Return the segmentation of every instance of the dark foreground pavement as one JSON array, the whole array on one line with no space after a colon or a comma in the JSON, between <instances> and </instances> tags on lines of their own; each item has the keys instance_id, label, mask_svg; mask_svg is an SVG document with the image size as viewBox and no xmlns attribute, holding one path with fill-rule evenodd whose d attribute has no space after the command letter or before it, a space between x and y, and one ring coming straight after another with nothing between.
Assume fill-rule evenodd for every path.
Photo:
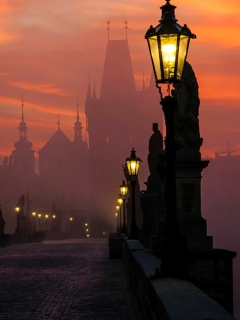
<instances>
[{"instance_id":1,"label":"dark foreground pavement","mask_svg":"<svg viewBox=\"0 0 240 320\"><path fill-rule=\"evenodd\" d=\"M55 241L44 242L40 244L22 244L0 248L0 320L26 320L64 319L73 320L77 319L86 320L130 320L138 318L135 314L130 292L125 280L120 259L109 259L107 239L83 239L81 240Z\"/></svg>"}]
</instances>

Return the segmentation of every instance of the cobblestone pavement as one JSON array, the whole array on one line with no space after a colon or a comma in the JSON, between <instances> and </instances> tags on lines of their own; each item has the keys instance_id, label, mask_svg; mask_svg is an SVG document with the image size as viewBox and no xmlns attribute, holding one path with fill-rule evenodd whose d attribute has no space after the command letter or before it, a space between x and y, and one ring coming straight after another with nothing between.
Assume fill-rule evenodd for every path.
<instances>
[{"instance_id":1,"label":"cobblestone pavement","mask_svg":"<svg viewBox=\"0 0 240 320\"><path fill-rule=\"evenodd\" d=\"M0 320L7 320L43 320L48 319L87 320L131 320L136 318L129 290L124 277L120 259L109 259L107 239L78 239L65 241L50 241L37 244L21 244L0 248Z\"/></svg>"}]
</instances>

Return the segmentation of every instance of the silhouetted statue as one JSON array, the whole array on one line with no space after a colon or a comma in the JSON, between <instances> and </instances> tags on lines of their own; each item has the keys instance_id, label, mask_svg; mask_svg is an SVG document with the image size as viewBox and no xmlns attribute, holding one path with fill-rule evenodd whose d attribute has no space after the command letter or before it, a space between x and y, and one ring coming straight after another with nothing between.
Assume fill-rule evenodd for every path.
<instances>
[{"instance_id":1,"label":"silhouetted statue","mask_svg":"<svg viewBox=\"0 0 240 320\"><path fill-rule=\"evenodd\" d=\"M153 123L152 128L154 133L151 136L149 140L149 146L148 163L150 174L150 175L154 175L153 176L157 174L157 167L159 159L160 154L163 152L163 138L161 133L158 128L158 123Z\"/></svg>"},{"instance_id":2,"label":"silhouetted statue","mask_svg":"<svg viewBox=\"0 0 240 320\"><path fill-rule=\"evenodd\" d=\"M175 131L175 138L176 150L187 149L189 153L199 151L200 147L202 144L202 139L200 138L199 123L198 117L199 113L199 108L200 102L198 94L198 85L196 77L194 72L190 64L186 62L184 67L183 76L183 81L180 88L178 84L174 85L175 89L172 92L173 96L178 96L178 106L175 113L174 117ZM177 93L177 89L180 91Z\"/></svg>"},{"instance_id":3,"label":"silhouetted statue","mask_svg":"<svg viewBox=\"0 0 240 320\"><path fill-rule=\"evenodd\" d=\"M0 205L0 235L3 235L4 233L5 224L5 220L4 220L2 215L1 204Z\"/></svg>"}]
</instances>

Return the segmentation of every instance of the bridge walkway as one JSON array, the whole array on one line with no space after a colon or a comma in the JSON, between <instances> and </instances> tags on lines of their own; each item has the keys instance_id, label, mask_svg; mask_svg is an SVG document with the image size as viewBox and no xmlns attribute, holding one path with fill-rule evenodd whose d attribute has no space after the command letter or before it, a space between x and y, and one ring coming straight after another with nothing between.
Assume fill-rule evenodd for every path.
<instances>
[{"instance_id":1,"label":"bridge walkway","mask_svg":"<svg viewBox=\"0 0 240 320\"><path fill-rule=\"evenodd\" d=\"M107 239L74 239L61 241L46 241L42 243L18 244L0 248L0 320L44 320L48 319L69 320L138 320L131 294L125 279L120 259L109 259Z\"/></svg>"}]
</instances>

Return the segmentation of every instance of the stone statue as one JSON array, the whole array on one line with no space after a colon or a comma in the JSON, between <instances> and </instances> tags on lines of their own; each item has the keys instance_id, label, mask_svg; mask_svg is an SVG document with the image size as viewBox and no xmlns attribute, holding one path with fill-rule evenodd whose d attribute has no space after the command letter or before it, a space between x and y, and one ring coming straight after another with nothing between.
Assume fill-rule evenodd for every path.
<instances>
[{"instance_id":1,"label":"stone statue","mask_svg":"<svg viewBox=\"0 0 240 320\"><path fill-rule=\"evenodd\" d=\"M152 128L153 132L154 132L151 136L149 140L149 145L148 164L151 177L157 174L157 167L159 159L160 154L164 153L163 152L163 137L161 133L158 128L158 123L153 123Z\"/></svg>"},{"instance_id":2,"label":"stone statue","mask_svg":"<svg viewBox=\"0 0 240 320\"><path fill-rule=\"evenodd\" d=\"M200 102L198 94L198 84L196 79L195 74L190 64L186 62L184 67L183 76L183 81L181 85L177 84L174 85L175 90L172 91L172 95L178 98L178 106L175 113L174 117L175 135L175 142L177 154L177 159L179 154L185 154L184 156L189 158L194 158L199 151L200 147L202 144L202 139L200 138L199 123L198 117L199 113L199 108Z\"/></svg>"}]
</instances>

